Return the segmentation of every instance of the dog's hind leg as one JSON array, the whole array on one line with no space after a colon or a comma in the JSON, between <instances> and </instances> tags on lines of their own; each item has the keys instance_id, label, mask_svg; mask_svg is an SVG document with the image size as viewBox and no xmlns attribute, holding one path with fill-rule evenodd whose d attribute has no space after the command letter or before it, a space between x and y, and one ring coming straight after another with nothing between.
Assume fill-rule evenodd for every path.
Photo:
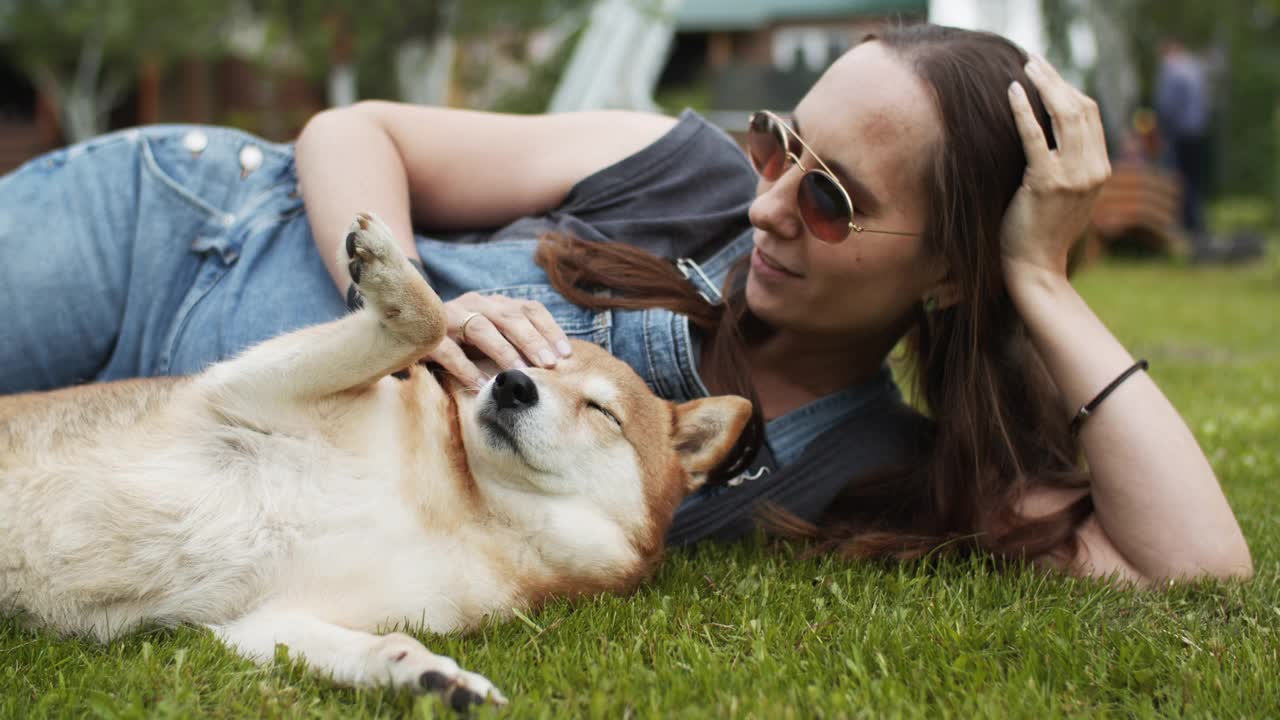
<instances>
[{"instance_id":1,"label":"dog's hind leg","mask_svg":"<svg viewBox=\"0 0 1280 720\"><path fill-rule=\"evenodd\" d=\"M411 365L435 347L446 334L446 314L440 299L399 250L388 227L374 216L362 213L355 219L341 251L364 301L364 308L339 320L297 331L261 343L233 359L213 366L197 380L197 389L207 394L216 405L229 409L247 407L259 408L277 403L321 398L370 384L395 371Z\"/></svg>"},{"instance_id":2,"label":"dog's hind leg","mask_svg":"<svg viewBox=\"0 0 1280 720\"><path fill-rule=\"evenodd\" d=\"M460 669L452 658L433 654L414 638L400 632L380 636L338 626L301 612L275 609L260 609L231 623L210 626L219 639L242 655L263 664L272 663L277 645L286 645L292 658L305 660L310 667L330 676L336 683L349 686L390 687L421 693L434 692L457 711L485 702L505 704L507 700L485 677Z\"/></svg>"}]
</instances>

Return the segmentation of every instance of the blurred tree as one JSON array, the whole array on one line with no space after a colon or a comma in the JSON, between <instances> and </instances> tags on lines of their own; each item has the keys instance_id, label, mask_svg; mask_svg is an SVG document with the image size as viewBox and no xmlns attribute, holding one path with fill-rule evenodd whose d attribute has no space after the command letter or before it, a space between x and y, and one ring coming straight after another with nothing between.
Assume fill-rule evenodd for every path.
<instances>
[{"instance_id":1,"label":"blurred tree","mask_svg":"<svg viewBox=\"0 0 1280 720\"><path fill-rule=\"evenodd\" d=\"M578 41L583 33L584 27L579 27L567 40L560 45L552 55L544 61L533 66L525 83L521 86L510 89L495 99L488 109L498 112L519 113L529 114L546 112L551 99L568 65Z\"/></svg>"},{"instance_id":2,"label":"blurred tree","mask_svg":"<svg viewBox=\"0 0 1280 720\"><path fill-rule=\"evenodd\" d=\"M224 51L231 28L261 21L266 28L263 62L276 62L283 47L295 49L314 80L343 74L349 79L350 97L389 97L421 102L441 102L452 72L453 40L483 33L522 34L590 5L591 0L237 0L227 3L204 0L0 0L0 36L16 64L56 107L67 139L75 142L105 130L108 116L136 87L140 76L156 77L170 61Z\"/></svg>"},{"instance_id":3,"label":"blurred tree","mask_svg":"<svg viewBox=\"0 0 1280 720\"><path fill-rule=\"evenodd\" d=\"M255 6L269 19L272 35L290 40L303 52L308 69L319 79L347 62L354 71L360 97L390 97L419 102L443 102L443 87L452 73L453 40L481 33L521 33L547 24L558 16L589 6L591 0L434 0L411 2L400 0L255 0Z\"/></svg>"},{"instance_id":4,"label":"blurred tree","mask_svg":"<svg viewBox=\"0 0 1280 720\"><path fill-rule=\"evenodd\" d=\"M1082 81L1099 103L1109 146L1114 149L1121 145L1131 114L1139 99L1139 70L1134 57L1133 39L1126 29L1134 17L1135 0L1113 0L1106 2L1091 0L1044 0L1042 7L1045 20L1048 59L1061 69L1069 80Z\"/></svg>"},{"instance_id":5,"label":"blurred tree","mask_svg":"<svg viewBox=\"0 0 1280 720\"><path fill-rule=\"evenodd\" d=\"M213 50L219 45L226 14L224 6L201 0L0 0L0 24L14 60L35 86L56 105L66 138L76 142L104 131L108 113L117 106L142 72L155 74L163 64L176 57L187 57Z\"/></svg>"}]
</instances>

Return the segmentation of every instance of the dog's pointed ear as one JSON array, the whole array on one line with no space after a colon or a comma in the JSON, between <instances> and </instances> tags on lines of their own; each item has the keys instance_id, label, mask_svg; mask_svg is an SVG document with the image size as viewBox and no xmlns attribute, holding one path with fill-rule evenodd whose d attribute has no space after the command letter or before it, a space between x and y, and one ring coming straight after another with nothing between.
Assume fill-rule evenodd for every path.
<instances>
[{"instance_id":1,"label":"dog's pointed ear","mask_svg":"<svg viewBox=\"0 0 1280 720\"><path fill-rule=\"evenodd\" d=\"M752 408L750 401L738 396L718 396L689 401L675 406L676 418L673 443L682 465L689 477L686 492L693 492L705 482L708 473L716 467L732 449L751 416Z\"/></svg>"}]
</instances>

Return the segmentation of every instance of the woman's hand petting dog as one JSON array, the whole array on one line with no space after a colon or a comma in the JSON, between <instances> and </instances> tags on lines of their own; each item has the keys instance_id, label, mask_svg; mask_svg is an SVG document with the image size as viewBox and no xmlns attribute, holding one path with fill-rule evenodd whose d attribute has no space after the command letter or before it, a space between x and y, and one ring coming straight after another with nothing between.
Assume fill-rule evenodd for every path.
<instances>
[{"instance_id":1,"label":"woman's hand petting dog","mask_svg":"<svg viewBox=\"0 0 1280 720\"><path fill-rule=\"evenodd\" d=\"M505 370L526 367L530 363L543 368L554 368L559 359L569 357L572 351L566 335L543 304L535 301L469 292L446 303L448 335L426 359L437 363L456 377L473 386L482 384L488 379L468 354L467 349L471 349L492 360Z\"/></svg>"}]
</instances>

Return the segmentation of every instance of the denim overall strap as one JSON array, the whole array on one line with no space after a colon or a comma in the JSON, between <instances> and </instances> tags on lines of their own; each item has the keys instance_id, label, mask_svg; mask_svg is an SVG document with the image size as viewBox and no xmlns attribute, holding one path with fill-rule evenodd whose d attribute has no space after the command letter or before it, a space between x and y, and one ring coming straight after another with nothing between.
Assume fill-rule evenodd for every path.
<instances>
[{"instance_id":1,"label":"denim overall strap","mask_svg":"<svg viewBox=\"0 0 1280 720\"><path fill-rule=\"evenodd\" d=\"M723 287L724 280L734 263L748 254L754 246L752 230L742 233L702 261L700 265L702 271L718 290Z\"/></svg>"},{"instance_id":2,"label":"denim overall strap","mask_svg":"<svg viewBox=\"0 0 1280 720\"><path fill-rule=\"evenodd\" d=\"M767 440L760 448L745 448L754 457L749 467L721 486L704 488L685 500L680 507L668 535L668 542L681 544L699 539L725 523L732 521L737 511L736 503L724 501L747 483L754 483L769 475L778 465ZM750 250L752 243L750 231L740 234L699 263L689 256L672 260L677 268L707 302L715 304L723 302L724 280L732 264ZM687 384L694 386L699 397L711 394L696 371L692 358L697 356L700 343L689 327L686 316L674 316L679 324L676 334L684 347L690 348L690 361L681 367Z\"/></svg>"},{"instance_id":3,"label":"denim overall strap","mask_svg":"<svg viewBox=\"0 0 1280 720\"><path fill-rule=\"evenodd\" d=\"M609 311L613 318L611 353L629 362L659 396L675 402L682 402L710 395L698 374L697 369L699 353L698 336L691 331L688 317L664 308L616 309ZM686 274L694 288L709 302L720 299L719 285L690 257L680 256L668 259L676 269ZM713 258L726 252L727 246L714 253ZM653 245L645 242L644 247Z\"/></svg>"},{"instance_id":4,"label":"denim overall strap","mask_svg":"<svg viewBox=\"0 0 1280 720\"><path fill-rule=\"evenodd\" d=\"M750 232L744 232L721 247L700 263L689 257L674 258L672 262L698 292L703 299L712 304L718 304L723 301L723 288L725 277L735 261L750 251L752 244ZM696 360L700 351L699 338L691 331L687 316L672 314L669 330L677 347L681 350L679 367L685 385L692 390L688 397L704 397L711 394L696 371Z\"/></svg>"}]
</instances>

